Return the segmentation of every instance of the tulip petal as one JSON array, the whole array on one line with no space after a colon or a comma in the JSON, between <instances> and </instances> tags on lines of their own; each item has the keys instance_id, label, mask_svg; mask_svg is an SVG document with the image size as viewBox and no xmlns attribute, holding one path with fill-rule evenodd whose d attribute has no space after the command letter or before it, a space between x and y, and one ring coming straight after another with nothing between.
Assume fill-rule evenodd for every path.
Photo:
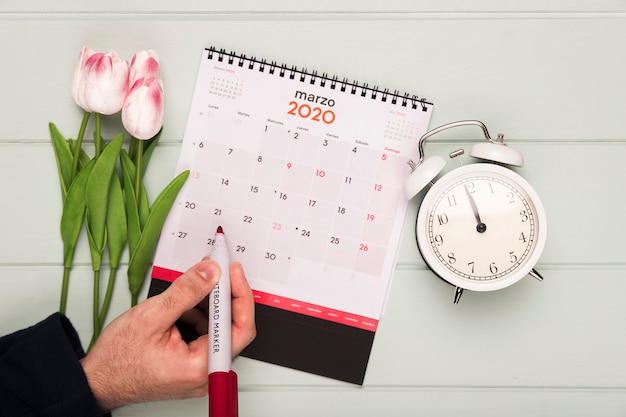
<instances>
[{"instance_id":1,"label":"tulip petal","mask_svg":"<svg viewBox=\"0 0 626 417\"><path fill-rule=\"evenodd\" d=\"M141 78L155 78L160 83L162 83L157 53L151 50L137 52L132 58L130 66L129 85L132 87L137 80Z\"/></svg>"},{"instance_id":2,"label":"tulip petal","mask_svg":"<svg viewBox=\"0 0 626 417\"><path fill-rule=\"evenodd\" d=\"M160 83L156 81L152 81L149 85L145 85L142 79L138 79L128 94L122 110L122 122L126 130L135 138L144 140L149 139L156 135L162 126L164 109L163 98L163 89Z\"/></svg>"},{"instance_id":3,"label":"tulip petal","mask_svg":"<svg viewBox=\"0 0 626 417\"><path fill-rule=\"evenodd\" d=\"M82 87L83 70L87 61L87 60L96 52L86 46L84 46L79 55L79 59L74 73L72 82L71 87L71 93L74 100L82 109L84 105L82 98L83 94L78 91L82 91Z\"/></svg>"}]
</instances>

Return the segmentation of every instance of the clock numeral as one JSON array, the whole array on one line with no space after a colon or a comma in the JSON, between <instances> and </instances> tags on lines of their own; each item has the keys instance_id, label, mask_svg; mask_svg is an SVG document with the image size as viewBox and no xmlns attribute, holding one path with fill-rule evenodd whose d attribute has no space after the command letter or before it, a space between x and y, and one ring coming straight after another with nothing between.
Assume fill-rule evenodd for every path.
<instances>
[{"instance_id":1,"label":"clock numeral","mask_svg":"<svg viewBox=\"0 0 626 417\"><path fill-rule=\"evenodd\" d=\"M470 266L471 272L469 272L473 274L474 273L474 269L475 263L473 262L469 262L468 265L469 268Z\"/></svg>"},{"instance_id":2,"label":"clock numeral","mask_svg":"<svg viewBox=\"0 0 626 417\"><path fill-rule=\"evenodd\" d=\"M516 202L515 198L515 194L512 192L508 192L506 195L507 199L508 197L508 202L511 203L511 204Z\"/></svg>"},{"instance_id":3,"label":"clock numeral","mask_svg":"<svg viewBox=\"0 0 626 417\"><path fill-rule=\"evenodd\" d=\"M514 253L512 250L510 253L509 251L510 260L512 264L513 262L513 264L517 262L518 258Z\"/></svg>"},{"instance_id":4,"label":"clock numeral","mask_svg":"<svg viewBox=\"0 0 626 417\"><path fill-rule=\"evenodd\" d=\"M443 214L437 215L437 219L439 223L440 226L448 223L448 217L445 213L441 213Z\"/></svg>"},{"instance_id":5,"label":"clock numeral","mask_svg":"<svg viewBox=\"0 0 626 417\"><path fill-rule=\"evenodd\" d=\"M489 266L489 270L490 270L492 274L496 274L498 271L498 269L494 262L492 262Z\"/></svg>"},{"instance_id":6,"label":"clock numeral","mask_svg":"<svg viewBox=\"0 0 626 417\"><path fill-rule=\"evenodd\" d=\"M453 252L451 252L447 255L448 257L448 262L449 264L453 264L457 261Z\"/></svg>"},{"instance_id":7,"label":"clock numeral","mask_svg":"<svg viewBox=\"0 0 626 417\"><path fill-rule=\"evenodd\" d=\"M438 246L442 246L443 244L443 237L439 234L434 237L434 241L437 245Z\"/></svg>"},{"instance_id":8,"label":"clock numeral","mask_svg":"<svg viewBox=\"0 0 626 417\"><path fill-rule=\"evenodd\" d=\"M519 237L518 240L524 243L528 242L527 241L527 239L524 233L522 232Z\"/></svg>"},{"instance_id":9,"label":"clock numeral","mask_svg":"<svg viewBox=\"0 0 626 417\"><path fill-rule=\"evenodd\" d=\"M475 193L475 184L473 182L469 182L465 184L466 188L469 193ZM489 185L491 185L490 183Z\"/></svg>"},{"instance_id":10,"label":"clock numeral","mask_svg":"<svg viewBox=\"0 0 626 417\"><path fill-rule=\"evenodd\" d=\"M523 222L527 222L529 220L529 216L525 209L519 212L522 217L521 221Z\"/></svg>"},{"instance_id":11,"label":"clock numeral","mask_svg":"<svg viewBox=\"0 0 626 417\"><path fill-rule=\"evenodd\" d=\"M449 195L446 197L450 208L457 205L457 201L456 200L455 195Z\"/></svg>"}]
</instances>

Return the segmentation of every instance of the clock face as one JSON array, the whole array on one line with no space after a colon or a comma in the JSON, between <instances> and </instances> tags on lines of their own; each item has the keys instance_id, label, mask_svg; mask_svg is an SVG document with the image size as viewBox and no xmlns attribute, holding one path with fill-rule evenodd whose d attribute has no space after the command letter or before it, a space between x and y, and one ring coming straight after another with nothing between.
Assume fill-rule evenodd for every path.
<instances>
[{"instance_id":1,"label":"clock face","mask_svg":"<svg viewBox=\"0 0 626 417\"><path fill-rule=\"evenodd\" d=\"M524 179L509 169L493 164L480 163L463 166L450 172L437 181L427 193L420 207L416 224L416 233L419 249L429 267L442 278L454 285L470 290L487 291L499 289L512 284L527 275L537 262L545 244L546 234L546 216L538 195Z\"/></svg>"}]
</instances>

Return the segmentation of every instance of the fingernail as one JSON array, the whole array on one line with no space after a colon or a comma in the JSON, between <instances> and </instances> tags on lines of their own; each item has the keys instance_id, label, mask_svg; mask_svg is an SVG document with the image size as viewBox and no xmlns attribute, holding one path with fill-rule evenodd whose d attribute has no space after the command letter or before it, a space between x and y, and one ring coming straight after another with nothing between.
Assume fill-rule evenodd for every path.
<instances>
[{"instance_id":1,"label":"fingernail","mask_svg":"<svg viewBox=\"0 0 626 417\"><path fill-rule=\"evenodd\" d=\"M199 268L195 270L203 279L208 280L208 274L203 270Z\"/></svg>"}]
</instances>

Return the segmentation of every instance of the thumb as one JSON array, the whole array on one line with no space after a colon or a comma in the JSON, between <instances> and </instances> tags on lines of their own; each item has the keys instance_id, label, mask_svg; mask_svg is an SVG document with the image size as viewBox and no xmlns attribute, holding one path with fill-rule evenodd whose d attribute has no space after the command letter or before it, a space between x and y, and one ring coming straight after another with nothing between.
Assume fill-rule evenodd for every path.
<instances>
[{"instance_id":1,"label":"thumb","mask_svg":"<svg viewBox=\"0 0 626 417\"><path fill-rule=\"evenodd\" d=\"M147 300L153 303L151 307L155 309L153 317L158 318L158 322L167 328L174 324L180 317L185 312L193 308L203 300L210 292L214 287L218 281L220 276L220 269L216 262L208 260L205 260L195 265L182 275L175 280L169 288L162 293Z\"/></svg>"}]
</instances>

